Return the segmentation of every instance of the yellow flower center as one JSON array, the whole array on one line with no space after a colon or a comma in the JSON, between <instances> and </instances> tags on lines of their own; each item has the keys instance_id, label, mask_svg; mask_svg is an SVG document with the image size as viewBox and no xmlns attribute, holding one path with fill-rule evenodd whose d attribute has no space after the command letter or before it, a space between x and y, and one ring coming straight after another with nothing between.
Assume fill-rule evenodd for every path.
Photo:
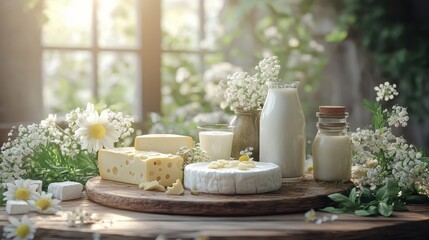
<instances>
[{"instance_id":1,"label":"yellow flower center","mask_svg":"<svg viewBox=\"0 0 429 240\"><path fill-rule=\"evenodd\" d=\"M18 200L22 200L26 201L28 200L30 195L30 191L26 190L28 189L22 188L20 188L15 191L15 198Z\"/></svg>"},{"instance_id":2,"label":"yellow flower center","mask_svg":"<svg viewBox=\"0 0 429 240\"><path fill-rule=\"evenodd\" d=\"M17 227L16 233L18 237L22 238L26 238L30 233L30 227L28 225L24 225L24 224Z\"/></svg>"},{"instance_id":3,"label":"yellow flower center","mask_svg":"<svg viewBox=\"0 0 429 240\"><path fill-rule=\"evenodd\" d=\"M239 161L249 161L250 159L250 157L249 156L245 154L246 155L242 155L239 157Z\"/></svg>"},{"instance_id":4,"label":"yellow flower center","mask_svg":"<svg viewBox=\"0 0 429 240\"><path fill-rule=\"evenodd\" d=\"M89 128L90 136L95 139L99 139L103 138L106 134L106 130L104 126L101 124L94 124Z\"/></svg>"},{"instance_id":5,"label":"yellow flower center","mask_svg":"<svg viewBox=\"0 0 429 240\"><path fill-rule=\"evenodd\" d=\"M36 206L41 208L41 210L45 210L49 208L51 206L51 202L48 199L44 198L40 198L35 204Z\"/></svg>"}]
</instances>

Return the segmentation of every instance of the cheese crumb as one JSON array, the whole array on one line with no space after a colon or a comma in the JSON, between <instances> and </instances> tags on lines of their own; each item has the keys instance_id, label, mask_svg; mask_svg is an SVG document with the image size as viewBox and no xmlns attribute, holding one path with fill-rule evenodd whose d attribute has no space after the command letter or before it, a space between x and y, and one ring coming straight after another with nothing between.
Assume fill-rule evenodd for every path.
<instances>
[{"instance_id":1,"label":"cheese crumb","mask_svg":"<svg viewBox=\"0 0 429 240\"><path fill-rule=\"evenodd\" d=\"M247 170L256 167L255 162L251 160L246 161L234 160L216 160L218 161L213 161L206 167L210 169L230 168L236 168L240 170Z\"/></svg>"},{"instance_id":2,"label":"cheese crumb","mask_svg":"<svg viewBox=\"0 0 429 240\"><path fill-rule=\"evenodd\" d=\"M140 184L139 183L139 188L140 188L146 191L158 191L165 192L166 190L164 186L160 185L158 181L156 180L149 182L144 182Z\"/></svg>"},{"instance_id":3,"label":"cheese crumb","mask_svg":"<svg viewBox=\"0 0 429 240\"><path fill-rule=\"evenodd\" d=\"M185 192L184 191L183 185L180 179L177 179L175 183L173 183L172 187L167 187L167 189L166 194L173 195L181 195Z\"/></svg>"}]
</instances>

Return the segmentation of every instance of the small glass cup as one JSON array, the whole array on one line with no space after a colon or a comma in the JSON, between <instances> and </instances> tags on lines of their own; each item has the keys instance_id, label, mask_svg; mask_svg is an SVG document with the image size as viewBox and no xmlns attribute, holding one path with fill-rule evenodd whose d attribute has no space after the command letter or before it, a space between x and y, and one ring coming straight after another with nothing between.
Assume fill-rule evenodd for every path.
<instances>
[{"instance_id":1,"label":"small glass cup","mask_svg":"<svg viewBox=\"0 0 429 240\"><path fill-rule=\"evenodd\" d=\"M209 156L211 161L215 161L220 159L224 159L229 160L231 157L231 153L233 137L234 126L231 126L227 124L212 124L208 125L204 125L198 126L199 131L199 135L200 147L207 152L208 156Z\"/></svg>"}]
</instances>

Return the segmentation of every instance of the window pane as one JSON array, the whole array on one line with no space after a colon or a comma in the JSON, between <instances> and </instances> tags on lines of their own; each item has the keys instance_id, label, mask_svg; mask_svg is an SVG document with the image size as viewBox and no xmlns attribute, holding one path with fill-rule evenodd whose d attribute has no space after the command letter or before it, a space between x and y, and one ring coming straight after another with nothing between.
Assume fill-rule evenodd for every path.
<instances>
[{"instance_id":1,"label":"window pane","mask_svg":"<svg viewBox=\"0 0 429 240\"><path fill-rule=\"evenodd\" d=\"M137 31L138 27L137 20L137 10L138 8L136 0L103 0L98 2L98 21L99 43L101 47L120 47L135 48L138 46L137 41Z\"/></svg>"},{"instance_id":2,"label":"window pane","mask_svg":"<svg viewBox=\"0 0 429 240\"><path fill-rule=\"evenodd\" d=\"M121 111L127 114L131 114L137 117L136 114L137 104L140 102L138 93L140 89L137 84L137 80L139 75L139 63L137 55L132 53L120 53L104 52L99 54L99 85L98 83L100 100L111 108L115 110Z\"/></svg>"},{"instance_id":3,"label":"window pane","mask_svg":"<svg viewBox=\"0 0 429 240\"><path fill-rule=\"evenodd\" d=\"M66 52L62 51L52 51L46 50L43 55L43 72L44 76L43 89L44 108L46 113L56 113L63 115L77 107L85 107L87 103L91 101L91 56L89 52L83 51Z\"/></svg>"},{"instance_id":4,"label":"window pane","mask_svg":"<svg viewBox=\"0 0 429 240\"><path fill-rule=\"evenodd\" d=\"M221 17L220 14L222 9L224 5L224 0L217 0L215 1L209 0L204 1L205 15L205 38L202 43L201 48L213 50L219 48L216 45L216 40L222 36L224 31L221 21Z\"/></svg>"},{"instance_id":5,"label":"window pane","mask_svg":"<svg viewBox=\"0 0 429 240\"><path fill-rule=\"evenodd\" d=\"M194 54L181 54L165 53L162 57L162 85L161 89L162 95L162 111L164 115L169 115L173 114L174 110L180 107L186 107L184 106L191 103L200 105L203 100L203 83L201 76L198 72L199 60L198 55Z\"/></svg>"},{"instance_id":6,"label":"window pane","mask_svg":"<svg viewBox=\"0 0 429 240\"><path fill-rule=\"evenodd\" d=\"M162 22L163 40L162 45L163 49L187 50L196 49L198 48L199 40L199 22L198 13L199 9L198 4L199 1L193 0L169 0L162 2Z\"/></svg>"},{"instance_id":7,"label":"window pane","mask_svg":"<svg viewBox=\"0 0 429 240\"><path fill-rule=\"evenodd\" d=\"M43 45L58 46L56 45L67 46L91 46L91 23L92 1L88 0L45 0L45 9L44 11L45 15L48 19L43 27L42 42Z\"/></svg>"}]
</instances>

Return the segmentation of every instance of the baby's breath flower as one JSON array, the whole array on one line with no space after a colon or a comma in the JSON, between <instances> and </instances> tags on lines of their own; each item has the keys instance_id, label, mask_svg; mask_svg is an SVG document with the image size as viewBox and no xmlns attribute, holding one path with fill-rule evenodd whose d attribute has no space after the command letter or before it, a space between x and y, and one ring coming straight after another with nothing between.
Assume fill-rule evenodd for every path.
<instances>
[{"instance_id":1,"label":"baby's breath flower","mask_svg":"<svg viewBox=\"0 0 429 240\"><path fill-rule=\"evenodd\" d=\"M79 207L76 207L73 211L67 212L67 218L68 226L70 227L74 227L86 224L91 224L95 222L95 220L92 212L85 210Z\"/></svg>"},{"instance_id":2,"label":"baby's breath flower","mask_svg":"<svg viewBox=\"0 0 429 240\"><path fill-rule=\"evenodd\" d=\"M182 157L184 161L184 166L185 166L192 163L201 162L208 162L209 160L209 156L208 156L206 151L201 148L199 143L197 143L195 147L187 147L185 146L180 148L178 152L176 154Z\"/></svg>"},{"instance_id":3,"label":"baby's breath flower","mask_svg":"<svg viewBox=\"0 0 429 240\"><path fill-rule=\"evenodd\" d=\"M388 123L390 127L391 126L400 127L398 126L406 127L409 119L407 111L407 109L403 107L396 105L395 104L392 108L392 110L391 114L388 119Z\"/></svg>"},{"instance_id":4,"label":"baby's breath flower","mask_svg":"<svg viewBox=\"0 0 429 240\"><path fill-rule=\"evenodd\" d=\"M96 161L96 153L85 150L87 148L92 151L104 146L113 146L113 144L119 144L134 131L132 127L134 120L132 117L106 109L101 114L97 119L93 116L98 115L93 104L88 104L86 109L77 108L66 115L68 126L66 129L62 129L55 123L56 119L55 115L50 114L47 119L42 120L40 124L22 125L12 128L8 135L9 139L1 148L0 159L0 182L6 183L16 179L37 177L41 178L47 177L39 171L49 166L48 172L52 170L54 165L66 173L68 178L75 178L78 176L82 179L68 179L66 180L84 181L84 178L90 176L97 174ZM87 126L88 134L91 126L98 125L91 133L99 136L103 135L103 126L105 130L111 129L106 125L114 126L115 134L104 134L104 138L111 137L97 146L95 144L91 145L89 139L81 143L81 138L85 140L85 131L79 129L84 127L83 125ZM87 122L96 124L90 125L85 125ZM84 161L86 162L77 164L77 161ZM56 172L54 177L59 178ZM76 175L77 170L82 170ZM75 169L77 165L81 169ZM55 179L61 181L66 179ZM75 133L79 130L79 134Z\"/></svg>"},{"instance_id":5,"label":"baby's breath flower","mask_svg":"<svg viewBox=\"0 0 429 240\"><path fill-rule=\"evenodd\" d=\"M305 220L307 222L313 222L316 224L321 224L330 221L334 221L338 219L338 217L337 215L333 215L329 217L328 216L318 217L316 215L316 211L315 213L314 209L312 209L308 211L304 214Z\"/></svg>"},{"instance_id":6,"label":"baby's breath flower","mask_svg":"<svg viewBox=\"0 0 429 240\"><path fill-rule=\"evenodd\" d=\"M398 92L396 90L396 84L390 85L390 83L388 82L383 83L385 84L381 84L378 86L374 87L374 91L375 89L377 94L376 101L380 101L385 100L383 101L388 101L394 98L394 96L398 96Z\"/></svg>"},{"instance_id":7,"label":"baby's breath flower","mask_svg":"<svg viewBox=\"0 0 429 240\"><path fill-rule=\"evenodd\" d=\"M228 75L224 95L226 101L226 105L229 105L232 110L238 109L247 110L255 110L261 108L264 102L268 92L266 82L275 81L279 81L278 75L280 71L279 59L275 56L274 56L263 59L255 68L258 72L256 74L252 75L246 72L238 72Z\"/></svg>"}]
</instances>

